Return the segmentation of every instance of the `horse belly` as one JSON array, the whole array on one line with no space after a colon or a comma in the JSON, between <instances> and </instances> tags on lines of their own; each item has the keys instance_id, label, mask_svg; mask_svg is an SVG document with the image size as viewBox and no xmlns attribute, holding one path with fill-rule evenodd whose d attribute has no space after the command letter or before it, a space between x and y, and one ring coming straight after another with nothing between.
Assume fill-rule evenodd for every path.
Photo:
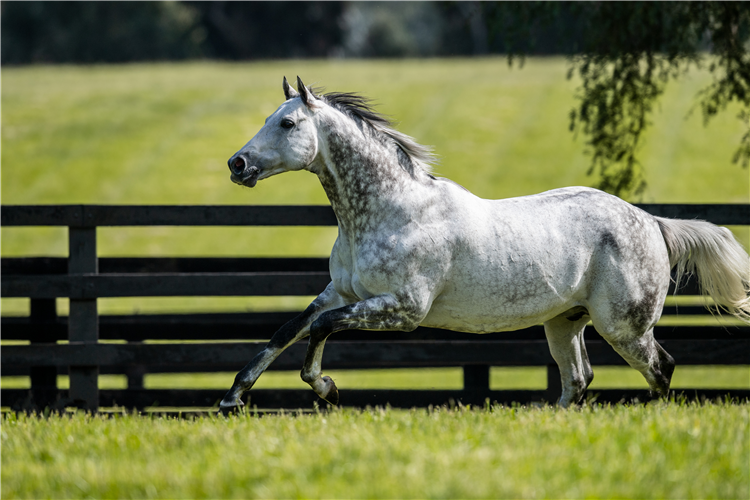
<instances>
[{"instance_id":1,"label":"horse belly","mask_svg":"<svg viewBox=\"0 0 750 500\"><path fill-rule=\"evenodd\" d=\"M476 273L464 280L452 280L447 283L443 292L436 297L429 312L421 324L424 326L476 333L483 333L518 330L539 324L573 307L580 304L580 275L576 273L568 277L558 275L554 281L544 274L530 270L523 272L510 272L501 269L482 273Z\"/></svg>"}]
</instances>

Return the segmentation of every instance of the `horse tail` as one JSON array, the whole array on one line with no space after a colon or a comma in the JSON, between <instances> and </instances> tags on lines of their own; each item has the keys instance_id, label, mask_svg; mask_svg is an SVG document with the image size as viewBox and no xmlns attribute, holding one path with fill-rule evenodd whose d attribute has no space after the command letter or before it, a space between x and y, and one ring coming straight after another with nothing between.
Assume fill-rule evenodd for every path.
<instances>
[{"instance_id":1,"label":"horse tail","mask_svg":"<svg viewBox=\"0 0 750 500\"><path fill-rule=\"evenodd\" d=\"M723 309L746 323L750 324L750 257L729 229L699 220L668 219L656 217L668 250L671 268L676 268L675 282L677 287L685 274L697 274L700 291L714 299L717 311Z\"/></svg>"}]
</instances>

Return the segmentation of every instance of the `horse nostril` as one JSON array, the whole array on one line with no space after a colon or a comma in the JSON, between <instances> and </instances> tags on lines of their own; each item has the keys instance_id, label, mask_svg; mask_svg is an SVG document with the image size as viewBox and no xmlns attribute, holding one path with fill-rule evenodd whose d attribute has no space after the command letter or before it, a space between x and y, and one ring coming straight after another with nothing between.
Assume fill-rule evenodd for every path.
<instances>
[{"instance_id":1,"label":"horse nostril","mask_svg":"<svg viewBox=\"0 0 750 500\"><path fill-rule=\"evenodd\" d=\"M230 170L237 175L241 174L245 169L246 167L246 163L244 159L240 157L239 157L234 160L234 161L230 163Z\"/></svg>"}]
</instances>

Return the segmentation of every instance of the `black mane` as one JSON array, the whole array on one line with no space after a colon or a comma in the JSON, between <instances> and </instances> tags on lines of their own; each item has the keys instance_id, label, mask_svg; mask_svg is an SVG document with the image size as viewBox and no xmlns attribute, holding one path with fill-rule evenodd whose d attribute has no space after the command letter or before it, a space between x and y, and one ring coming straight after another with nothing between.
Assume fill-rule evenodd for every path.
<instances>
[{"instance_id":1,"label":"black mane","mask_svg":"<svg viewBox=\"0 0 750 500\"><path fill-rule=\"evenodd\" d=\"M390 119L374 110L370 99L355 93L344 93L332 92L323 94L320 89L311 89L315 97L324 100L327 104L354 119L360 119L395 142L412 163L418 164L421 168L429 173L432 165L436 160L431 148L417 143L413 138L395 130Z\"/></svg>"},{"instance_id":2,"label":"black mane","mask_svg":"<svg viewBox=\"0 0 750 500\"><path fill-rule=\"evenodd\" d=\"M387 127L393 127L393 122L382 114L376 112L373 107L370 99L355 93L338 93L332 92L321 96L329 105L348 115L356 117L373 125L376 124Z\"/></svg>"}]
</instances>

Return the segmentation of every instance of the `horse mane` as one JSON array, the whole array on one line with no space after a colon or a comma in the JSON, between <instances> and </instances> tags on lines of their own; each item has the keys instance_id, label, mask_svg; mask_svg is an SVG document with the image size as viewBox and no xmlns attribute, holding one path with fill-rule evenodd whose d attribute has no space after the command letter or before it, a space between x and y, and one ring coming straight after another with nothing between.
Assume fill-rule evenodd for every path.
<instances>
[{"instance_id":1,"label":"horse mane","mask_svg":"<svg viewBox=\"0 0 750 500\"><path fill-rule=\"evenodd\" d=\"M428 173L432 173L432 167L436 162L436 158L431 147L419 144L413 138L394 129L392 120L374 110L370 99L356 93L346 93L332 92L323 94L319 89L310 89L315 97L322 99L329 105L350 117L368 124L376 131L395 143L413 165L417 165Z\"/></svg>"}]
</instances>

